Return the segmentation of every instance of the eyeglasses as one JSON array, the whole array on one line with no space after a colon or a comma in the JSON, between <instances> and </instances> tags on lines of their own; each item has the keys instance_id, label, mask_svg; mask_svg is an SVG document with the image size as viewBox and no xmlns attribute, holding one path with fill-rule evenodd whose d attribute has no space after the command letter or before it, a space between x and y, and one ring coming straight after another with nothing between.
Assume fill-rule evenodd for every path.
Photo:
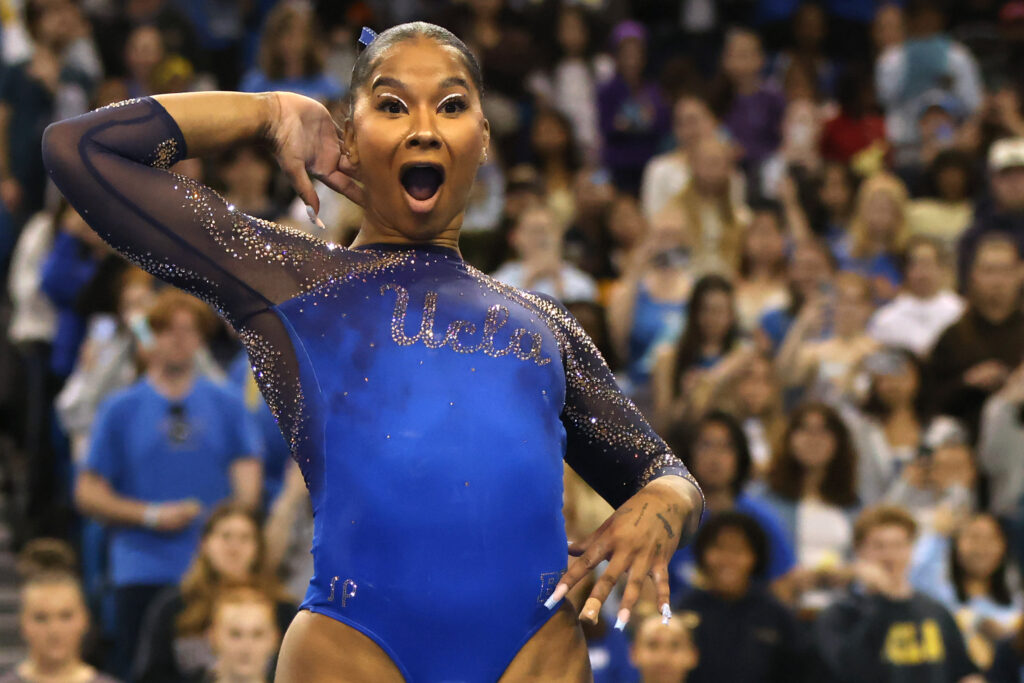
<instances>
[{"instance_id":1,"label":"eyeglasses","mask_svg":"<svg viewBox=\"0 0 1024 683\"><path fill-rule=\"evenodd\" d=\"M185 413L185 406L180 403L175 403L170 406L168 411L170 418L168 425L168 436L172 443L179 444L183 443L188 440L191 433L191 427Z\"/></svg>"}]
</instances>

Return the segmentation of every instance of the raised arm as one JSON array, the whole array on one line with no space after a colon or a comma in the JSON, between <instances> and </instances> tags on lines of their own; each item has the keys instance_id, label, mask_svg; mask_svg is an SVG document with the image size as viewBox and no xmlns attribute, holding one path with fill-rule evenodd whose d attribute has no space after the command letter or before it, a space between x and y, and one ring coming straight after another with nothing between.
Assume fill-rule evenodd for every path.
<instances>
[{"instance_id":1,"label":"raised arm","mask_svg":"<svg viewBox=\"0 0 1024 683\"><path fill-rule=\"evenodd\" d=\"M280 150L280 141L272 137L282 117L276 94L251 94L217 92L168 95L129 100L50 125L43 134L43 160L54 182L91 227L124 256L160 278L205 299L235 324L294 295L329 270L338 257L322 242L304 234L239 212L219 195L197 181L166 170L180 159L216 153L246 140L263 140ZM312 158L321 167L340 158L340 144L326 109L322 126L331 125L330 137L309 135L328 151ZM294 170L294 159L305 151L292 149L278 161ZM300 192L302 179L289 172ZM313 104L297 103L316 113ZM301 178L310 183L303 167Z\"/></svg>"}]
</instances>

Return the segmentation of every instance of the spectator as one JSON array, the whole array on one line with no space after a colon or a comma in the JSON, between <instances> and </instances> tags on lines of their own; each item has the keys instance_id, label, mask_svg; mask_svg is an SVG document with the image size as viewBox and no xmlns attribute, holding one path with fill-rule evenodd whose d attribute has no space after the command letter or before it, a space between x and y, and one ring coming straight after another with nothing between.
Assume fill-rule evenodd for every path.
<instances>
[{"instance_id":1,"label":"spectator","mask_svg":"<svg viewBox=\"0 0 1024 683\"><path fill-rule=\"evenodd\" d=\"M856 456L848 429L836 411L824 404L808 403L798 408L791 416L779 450L775 452L768 472L765 499L781 521L796 552L798 568L795 584L801 606L810 609L819 609L831 599L830 590L844 580L844 569L852 538L851 517L858 501L855 490Z\"/></svg>"},{"instance_id":2,"label":"spectator","mask_svg":"<svg viewBox=\"0 0 1024 683\"><path fill-rule=\"evenodd\" d=\"M615 52L616 69L614 77L599 87L598 100L600 127L604 142L603 162L611 173L615 187L635 194L639 189L641 176L645 165L658 151L662 140L670 131L670 113L661 91L655 83L645 79L647 30L639 22L625 21L616 26L611 37Z\"/></svg>"},{"instance_id":3,"label":"spectator","mask_svg":"<svg viewBox=\"0 0 1024 683\"><path fill-rule=\"evenodd\" d=\"M960 318L940 335L933 349L930 362L936 409L964 421L973 440L977 438L981 409L986 399L1002 387L1011 371L1021 362L1024 345L1024 315L1020 310L1020 289L1024 278L1017 243L1009 236L994 234L986 237L979 243L974 255L967 285L968 306Z\"/></svg>"},{"instance_id":4,"label":"spectator","mask_svg":"<svg viewBox=\"0 0 1024 683\"><path fill-rule=\"evenodd\" d=\"M878 343L866 334L866 325L872 313L870 286L865 277L844 271L836 277L834 301L819 296L811 306L805 306L787 335L776 361L780 376L785 386L803 390L803 396L836 404L851 393L853 381L860 363L869 354L877 349ZM834 335L823 340L811 341L829 329L834 329Z\"/></svg>"},{"instance_id":5,"label":"spectator","mask_svg":"<svg viewBox=\"0 0 1024 683\"><path fill-rule=\"evenodd\" d=\"M985 236L994 233L1005 234L1016 244L1019 252L1024 252L1024 136L996 141L990 149L988 157L989 180L992 198L977 205L970 228L961 237L958 247L958 274L961 288L967 287L969 268L973 262L978 246Z\"/></svg>"},{"instance_id":6,"label":"spectator","mask_svg":"<svg viewBox=\"0 0 1024 683\"><path fill-rule=\"evenodd\" d=\"M925 174L939 154L968 146L965 136L971 128L964 125L965 113L961 104L957 98L942 90L935 90L923 94L920 99L920 108L917 120L919 143L913 148L904 149L903 153L896 156L895 171L917 194L922 186Z\"/></svg>"},{"instance_id":7,"label":"spectator","mask_svg":"<svg viewBox=\"0 0 1024 683\"><path fill-rule=\"evenodd\" d=\"M204 510L231 495L249 507L259 503L261 449L251 419L241 402L226 390L196 374L194 357L212 320L208 309L194 298L174 290L163 291L148 315L153 341L144 378L107 399L101 407L92 431L90 447L75 486L75 501L83 513L118 526L110 535L109 570L116 608L113 670L124 676L134 656L135 642L145 611L156 595L165 587L178 582L199 539Z\"/></svg>"},{"instance_id":8,"label":"spectator","mask_svg":"<svg viewBox=\"0 0 1024 683\"><path fill-rule=\"evenodd\" d=\"M683 623L681 619L672 619L667 624L663 623L661 614L653 613L635 621L636 625L630 652L631 661L640 674L639 683L686 683L690 673L698 663L699 657L688 626Z\"/></svg>"},{"instance_id":9,"label":"spectator","mask_svg":"<svg viewBox=\"0 0 1024 683\"><path fill-rule=\"evenodd\" d=\"M688 309L688 319L683 333L674 345L663 344L658 352L652 375L655 419L664 425L694 417L692 410L697 394L712 391L714 386L728 377L745 351L741 348L739 327L736 318L733 286L729 280L720 275L706 275L695 284Z\"/></svg>"},{"instance_id":10,"label":"spectator","mask_svg":"<svg viewBox=\"0 0 1024 683\"><path fill-rule=\"evenodd\" d=\"M223 182L223 194L226 200L238 210L252 216L269 220L276 220L283 211L271 195L273 177L277 167L272 154L268 151L254 144L233 147L222 155L219 160L218 176Z\"/></svg>"},{"instance_id":11,"label":"spectator","mask_svg":"<svg viewBox=\"0 0 1024 683\"><path fill-rule=\"evenodd\" d=\"M687 230L687 239L691 254L692 266L697 273L722 272L732 275L739 266L743 231L750 218L748 208L736 199L735 181L736 173L733 168L732 153L724 143L712 138L700 140L692 152L693 175L686 187L663 208L662 212L681 216ZM663 218L660 213L656 218Z\"/></svg>"},{"instance_id":12,"label":"spectator","mask_svg":"<svg viewBox=\"0 0 1024 683\"><path fill-rule=\"evenodd\" d=\"M766 311L784 307L789 303L789 294L785 283L786 260L786 238L781 209L777 204L768 201L752 205L752 217L744 233L736 285L737 314L740 326L745 334L752 334Z\"/></svg>"},{"instance_id":13,"label":"spectator","mask_svg":"<svg viewBox=\"0 0 1024 683\"><path fill-rule=\"evenodd\" d=\"M309 550L312 544L313 526L313 512L305 480L296 462L290 459L286 466L281 489L269 508L264 528L265 550L265 565L269 571L280 577L285 586L287 595L304 596L314 571L312 556Z\"/></svg>"},{"instance_id":14,"label":"spectator","mask_svg":"<svg viewBox=\"0 0 1024 683\"><path fill-rule=\"evenodd\" d=\"M324 71L324 58L318 43L312 8L300 3L278 3L267 17L260 45L259 66L251 70L242 77L239 89L245 92L256 92L282 90L299 93L324 102L341 98L345 93L345 89Z\"/></svg>"},{"instance_id":15,"label":"spectator","mask_svg":"<svg viewBox=\"0 0 1024 683\"><path fill-rule=\"evenodd\" d=\"M772 61L770 71L772 80L777 83L785 83L790 79L790 72L803 72L811 75L812 81L813 93L828 98L835 93L837 74L837 67L824 51L827 28L827 17L824 9L821 5L811 2L801 2L792 18L792 45L777 54Z\"/></svg>"},{"instance_id":16,"label":"spectator","mask_svg":"<svg viewBox=\"0 0 1024 683\"><path fill-rule=\"evenodd\" d=\"M214 683L263 683L272 677L271 666L280 643L281 632L275 621L273 599L257 589L247 588L232 588L218 594L214 601L208 638L210 646L217 658L209 669L206 679Z\"/></svg>"},{"instance_id":17,"label":"spectator","mask_svg":"<svg viewBox=\"0 0 1024 683\"><path fill-rule=\"evenodd\" d=\"M708 407L725 411L740 421L750 449L755 480L762 479L768 467L774 446L779 440L784 429L783 407L780 386L771 358L764 353L748 355L746 364L736 372L734 381L719 383L716 392L709 396Z\"/></svg>"},{"instance_id":18,"label":"spectator","mask_svg":"<svg viewBox=\"0 0 1024 683\"><path fill-rule=\"evenodd\" d=\"M914 515L919 527L926 533L936 532L949 533L951 527L975 509L976 470L971 449L955 437L948 437L932 447L925 446L922 456L909 463L904 467L900 477L887 495L887 501L902 506Z\"/></svg>"},{"instance_id":19,"label":"spectator","mask_svg":"<svg viewBox=\"0 0 1024 683\"><path fill-rule=\"evenodd\" d=\"M87 111L95 75L89 73L88 66L76 60L76 51L69 49L77 40L84 29L78 9L71 0L58 0L44 3L26 3L26 23L33 42L33 51L29 59L6 66L0 86L0 212L0 272L6 273L6 262L23 222L43 207L47 178L40 153L43 128L50 122Z\"/></svg>"},{"instance_id":20,"label":"spectator","mask_svg":"<svg viewBox=\"0 0 1024 683\"><path fill-rule=\"evenodd\" d=\"M726 34L722 56L715 110L741 149L744 166L748 173L754 171L776 150L781 140L781 128L785 107L785 99L777 89L763 81L761 75L765 60L759 35L749 29L733 28Z\"/></svg>"},{"instance_id":21,"label":"spectator","mask_svg":"<svg viewBox=\"0 0 1024 683\"><path fill-rule=\"evenodd\" d=\"M795 321L804 309L808 311L821 305L822 294L830 289L834 270L834 262L826 245L816 239L797 243L789 257L787 272L789 299L788 306L767 311L761 318L758 331L755 335L759 347L773 355L779 350ZM826 320L816 336L820 337L831 333L830 321Z\"/></svg>"},{"instance_id":22,"label":"spectator","mask_svg":"<svg viewBox=\"0 0 1024 683\"><path fill-rule=\"evenodd\" d=\"M781 187L783 183L793 183L799 186L807 185L820 174L823 161L821 153L822 120L820 110L814 102L808 99L798 99L790 102L785 109L781 131L782 140L779 148L764 161L759 169L761 195L773 199L781 199L786 190Z\"/></svg>"},{"instance_id":23,"label":"spectator","mask_svg":"<svg viewBox=\"0 0 1024 683\"><path fill-rule=\"evenodd\" d=\"M528 82L533 93L544 105L557 108L568 118L582 152L583 160L590 165L599 163L602 142L598 126L597 92L600 84L612 77L615 69L614 62L607 54L595 50L596 43L591 13L582 6L566 5L559 10L556 31L556 43L559 54L549 69L539 69L531 75Z\"/></svg>"},{"instance_id":24,"label":"spectator","mask_svg":"<svg viewBox=\"0 0 1024 683\"><path fill-rule=\"evenodd\" d=\"M629 641L623 632L613 627L613 623L605 616L606 608L599 612L597 622L581 621L580 626L586 640L593 678L593 683L635 683L638 673L630 661L629 648ZM594 588L597 578L597 571L593 571L570 592L570 601L583 603Z\"/></svg>"},{"instance_id":25,"label":"spectator","mask_svg":"<svg viewBox=\"0 0 1024 683\"><path fill-rule=\"evenodd\" d=\"M1024 623L1023 619L1014 634L1008 638L999 643L996 649L993 663L987 674L986 680L990 683L1017 683L1020 679L1020 671L1024 663Z\"/></svg>"},{"instance_id":26,"label":"spectator","mask_svg":"<svg viewBox=\"0 0 1024 683\"><path fill-rule=\"evenodd\" d=\"M878 173L865 181L859 188L855 210L849 225L848 238L839 243L836 255L840 269L853 271L863 275L871 281L873 295L876 300L887 301L894 297L902 280L898 259L909 236L906 214L908 198L906 187L897 177L887 173Z\"/></svg>"},{"instance_id":27,"label":"spectator","mask_svg":"<svg viewBox=\"0 0 1024 683\"><path fill-rule=\"evenodd\" d=\"M917 458L923 446L929 418L927 407L928 392L921 386L923 375L921 362L909 351L889 347L882 349L866 357L861 365L869 383L866 396L859 409L851 407L844 411L844 417L850 427L858 453L858 492L860 500L867 505L878 502L893 486L906 466Z\"/></svg>"},{"instance_id":28,"label":"spectator","mask_svg":"<svg viewBox=\"0 0 1024 683\"><path fill-rule=\"evenodd\" d=\"M38 539L25 547L21 554L19 564L28 571L23 578L20 590L20 631L26 647L26 656L5 675L0 676L0 683L40 683L44 681L94 683L117 683L113 679L99 672L83 660L83 644L90 627L90 617L81 585L73 569L75 562L74 552L66 543L52 539Z\"/></svg>"},{"instance_id":29,"label":"spectator","mask_svg":"<svg viewBox=\"0 0 1024 683\"><path fill-rule=\"evenodd\" d=\"M820 614L814 627L815 639L823 667L822 678L853 683L865 681L918 681L960 683L984 683L968 655L955 620L941 603L913 589L908 576L916 525L909 513L898 507L878 506L864 511L857 520L854 538L858 561L855 567L856 582L841 600Z\"/></svg>"},{"instance_id":30,"label":"spectator","mask_svg":"<svg viewBox=\"0 0 1024 683\"><path fill-rule=\"evenodd\" d=\"M544 189L545 202L554 215L560 226L567 227L574 219L575 209L572 188L573 181L582 164L579 148L575 141L570 121L565 115L553 108L542 108L535 115L530 133L531 149Z\"/></svg>"},{"instance_id":31,"label":"spectator","mask_svg":"<svg viewBox=\"0 0 1024 683\"><path fill-rule=\"evenodd\" d=\"M837 91L838 112L825 122L822 134L822 153L825 160L844 165L855 164L866 157L885 152L885 136L884 119L877 111L874 100L874 93L870 79L861 68L850 65L838 80ZM899 7L888 5L892 9L899 13Z\"/></svg>"},{"instance_id":32,"label":"spectator","mask_svg":"<svg viewBox=\"0 0 1024 683\"><path fill-rule=\"evenodd\" d=\"M556 297L564 302L583 301L595 301L597 294L596 284L591 277L565 261L562 256L564 228L559 225L553 213L543 206L534 206L522 212L509 238L518 258L507 262L491 275L497 279L511 285Z\"/></svg>"},{"instance_id":33,"label":"spectator","mask_svg":"<svg viewBox=\"0 0 1024 683\"><path fill-rule=\"evenodd\" d=\"M912 200L907 211L909 230L912 235L927 235L941 242L948 252L953 253L962 234L968 228L973 210L972 199L975 194L975 176L974 161L967 153L957 150L945 150L937 154L928 169L925 196Z\"/></svg>"},{"instance_id":34,"label":"spectator","mask_svg":"<svg viewBox=\"0 0 1024 683\"><path fill-rule=\"evenodd\" d=\"M694 551L703 581L702 587L689 590L677 605L683 616L695 622L693 637L700 656L697 666L686 679L695 683L725 681L740 683L798 683L802 678L807 652L795 617L757 581L765 575L768 562L768 543L763 530L754 518L738 512L721 512L706 523L695 538Z\"/></svg>"},{"instance_id":35,"label":"spectator","mask_svg":"<svg viewBox=\"0 0 1024 683\"><path fill-rule=\"evenodd\" d=\"M948 91L969 114L980 108L982 97L982 84L977 64L967 48L949 38L944 32L945 18L941 6L927 0L915 0L909 4L908 19L910 38L886 48L879 56L875 68L875 78L878 95L886 110L886 129L888 138L896 150L897 160L916 156L921 141L918 135L916 124L925 96L937 88Z\"/></svg>"},{"instance_id":36,"label":"spectator","mask_svg":"<svg viewBox=\"0 0 1024 683\"><path fill-rule=\"evenodd\" d=\"M698 144L703 140L721 136L718 123L706 102L695 95L684 95L674 103L672 117L673 134L676 145L673 149L653 157L644 168L640 195L645 216L651 220L666 206L670 199L683 191L692 177L691 157ZM743 188L742 181L740 177L738 187Z\"/></svg>"},{"instance_id":37,"label":"spectator","mask_svg":"<svg viewBox=\"0 0 1024 683\"><path fill-rule=\"evenodd\" d=\"M693 285L688 268L688 252L684 245L685 235L681 226L659 219L652 223L640 243L630 254L629 262L622 276L611 288L608 307L610 331L618 356L624 360L629 379L635 390L642 390L647 387L655 358L655 352L660 343L674 341L683 328L688 297Z\"/></svg>"},{"instance_id":38,"label":"spectator","mask_svg":"<svg viewBox=\"0 0 1024 683\"><path fill-rule=\"evenodd\" d=\"M951 537L942 533L923 534L915 550L911 581L916 589L941 602L953 615L964 637L968 652L976 665L984 671L991 666L997 643L1015 632L1021 618L1021 600L1012 594L1008 578L1010 554L1006 535L996 518L986 513L980 513L968 518L954 530Z\"/></svg>"},{"instance_id":39,"label":"spectator","mask_svg":"<svg viewBox=\"0 0 1024 683\"><path fill-rule=\"evenodd\" d=\"M827 242L831 254L836 253L843 241L847 239L849 225L852 218L855 199L859 181L857 176L847 164L827 161L823 166L821 175L816 186L808 220L813 231Z\"/></svg>"},{"instance_id":40,"label":"spectator","mask_svg":"<svg viewBox=\"0 0 1024 683\"><path fill-rule=\"evenodd\" d=\"M748 495L745 490L750 478L753 463L746 438L737 420L725 412L711 411L702 418L695 429L690 443L675 451L687 454L688 466L704 490L706 503L705 522L722 513L736 512L745 514L755 521L764 536L763 565L755 578L771 582L781 579L795 567L795 557L792 544L775 512L761 501ZM675 593L690 585L699 585L699 581L695 581L695 570L702 566L693 546L686 546L676 552L669 564L671 589Z\"/></svg>"},{"instance_id":41,"label":"spectator","mask_svg":"<svg viewBox=\"0 0 1024 683\"><path fill-rule=\"evenodd\" d=\"M978 449L978 467L986 478L989 497L988 510L1006 522L1011 535L1011 547L1018 565L1024 566L1024 468L1020 468L1020 454L1019 445L1024 442L1024 423L1021 419L1024 402L1024 370L1018 367L1009 377L1003 388L990 397L983 408Z\"/></svg>"},{"instance_id":42,"label":"spectator","mask_svg":"<svg viewBox=\"0 0 1024 683\"><path fill-rule=\"evenodd\" d=\"M197 552L180 585L169 588L153 600L138 637L138 649L133 668L133 679L142 683L160 683L192 678L214 664L214 654L205 638L214 623L216 598L219 593L241 586L257 586L273 607L275 631L284 633L295 614L296 606L286 595L273 567L266 562L266 550L259 521L252 510L236 503L217 506L204 525Z\"/></svg>"},{"instance_id":43,"label":"spectator","mask_svg":"<svg viewBox=\"0 0 1024 683\"><path fill-rule=\"evenodd\" d=\"M965 304L961 298L948 288L949 272L946 253L941 243L930 237L916 236L910 238L903 256L903 286L900 293L890 302L879 308L868 323L868 334L882 344L908 349L920 358L927 357L941 333L963 314Z\"/></svg>"},{"instance_id":44,"label":"spectator","mask_svg":"<svg viewBox=\"0 0 1024 683\"><path fill-rule=\"evenodd\" d=\"M125 81L126 94L130 97L141 97L158 93L157 72L167 56L162 33L157 27L151 24L142 24L133 28L127 37L124 48L125 54L124 60L127 71L127 77Z\"/></svg>"}]
</instances>

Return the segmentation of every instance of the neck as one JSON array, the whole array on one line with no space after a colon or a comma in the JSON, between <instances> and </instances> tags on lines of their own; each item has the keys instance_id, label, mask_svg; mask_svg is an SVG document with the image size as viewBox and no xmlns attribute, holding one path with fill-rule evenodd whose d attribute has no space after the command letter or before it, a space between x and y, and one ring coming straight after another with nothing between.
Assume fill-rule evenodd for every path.
<instances>
[{"instance_id":1,"label":"neck","mask_svg":"<svg viewBox=\"0 0 1024 683\"><path fill-rule=\"evenodd\" d=\"M734 586L722 587L716 586L710 589L712 592L724 600L730 602L738 600L744 597L748 593L750 586L748 582L742 586Z\"/></svg>"},{"instance_id":2,"label":"neck","mask_svg":"<svg viewBox=\"0 0 1024 683\"><path fill-rule=\"evenodd\" d=\"M744 95L752 94L758 90L760 83L759 77L756 74L748 76L742 77L736 80L735 85L735 90L737 94Z\"/></svg>"},{"instance_id":3,"label":"neck","mask_svg":"<svg viewBox=\"0 0 1024 683\"><path fill-rule=\"evenodd\" d=\"M803 479L803 492L805 497L821 498L820 490L824 481L827 471L825 466L806 469Z\"/></svg>"},{"instance_id":4,"label":"neck","mask_svg":"<svg viewBox=\"0 0 1024 683\"><path fill-rule=\"evenodd\" d=\"M423 239L413 239L395 229L384 224L370 215L371 210L367 210L359 231L351 246L354 247L377 243L403 245L431 244L446 247L453 249L461 255L459 248L459 235L464 213L460 213L450 224L439 233Z\"/></svg>"},{"instance_id":5,"label":"neck","mask_svg":"<svg viewBox=\"0 0 1024 683\"><path fill-rule=\"evenodd\" d=\"M941 290L938 288L930 288L925 290L911 291L910 294L916 298L920 300L929 300L937 295Z\"/></svg>"},{"instance_id":6,"label":"neck","mask_svg":"<svg viewBox=\"0 0 1024 683\"><path fill-rule=\"evenodd\" d=\"M748 281L764 282L774 280L775 278L776 269L771 264L763 263L754 263L752 265L750 275Z\"/></svg>"},{"instance_id":7,"label":"neck","mask_svg":"<svg viewBox=\"0 0 1024 683\"><path fill-rule=\"evenodd\" d=\"M971 578L969 577L964 579L964 586L965 592L969 597L982 596L987 595L989 588L989 580L982 578Z\"/></svg>"},{"instance_id":8,"label":"neck","mask_svg":"<svg viewBox=\"0 0 1024 683\"><path fill-rule=\"evenodd\" d=\"M175 366L168 364L155 364L147 373L148 380L157 388L159 393L170 399L179 399L187 395L195 379L194 366L190 364L186 366Z\"/></svg>"},{"instance_id":9,"label":"neck","mask_svg":"<svg viewBox=\"0 0 1024 683\"><path fill-rule=\"evenodd\" d=\"M1013 312L1015 308L1015 303L1007 306L1000 302L982 301L974 305L975 309L981 317L992 323L996 324L1004 322Z\"/></svg>"},{"instance_id":10,"label":"neck","mask_svg":"<svg viewBox=\"0 0 1024 683\"><path fill-rule=\"evenodd\" d=\"M18 672L22 677L32 681L72 681L86 665L77 659L73 658L65 661L57 662L48 661L44 659L35 658L31 656L18 667Z\"/></svg>"},{"instance_id":11,"label":"neck","mask_svg":"<svg viewBox=\"0 0 1024 683\"><path fill-rule=\"evenodd\" d=\"M228 672L218 672L215 680L219 683L263 683L265 679L261 676L251 676Z\"/></svg>"}]
</instances>

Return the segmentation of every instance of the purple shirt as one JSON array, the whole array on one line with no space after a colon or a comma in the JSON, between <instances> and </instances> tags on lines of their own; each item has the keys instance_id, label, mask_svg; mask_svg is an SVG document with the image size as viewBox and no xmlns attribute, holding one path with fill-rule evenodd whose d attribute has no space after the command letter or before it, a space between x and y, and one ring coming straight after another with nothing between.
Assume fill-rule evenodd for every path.
<instances>
[{"instance_id":1,"label":"purple shirt","mask_svg":"<svg viewBox=\"0 0 1024 683\"><path fill-rule=\"evenodd\" d=\"M744 160L748 167L759 164L776 150L781 140L781 124L786 104L784 96L776 89L763 85L760 89L749 95L736 95L723 121L730 133L745 151Z\"/></svg>"},{"instance_id":2,"label":"purple shirt","mask_svg":"<svg viewBox=\"0 0 1024 683\"><path fill-rule=\"evenodd\" d=\"M641 170L646 162L659 151L659 144L670 131L670 110L659 88L652 82L645 82L637 92L633 92L622 78L617 75L601 86L598 92L598 103L600 126L605 143L603 156L605 164L612 169L636 168Z\"/></svg>"}]
</instances>

